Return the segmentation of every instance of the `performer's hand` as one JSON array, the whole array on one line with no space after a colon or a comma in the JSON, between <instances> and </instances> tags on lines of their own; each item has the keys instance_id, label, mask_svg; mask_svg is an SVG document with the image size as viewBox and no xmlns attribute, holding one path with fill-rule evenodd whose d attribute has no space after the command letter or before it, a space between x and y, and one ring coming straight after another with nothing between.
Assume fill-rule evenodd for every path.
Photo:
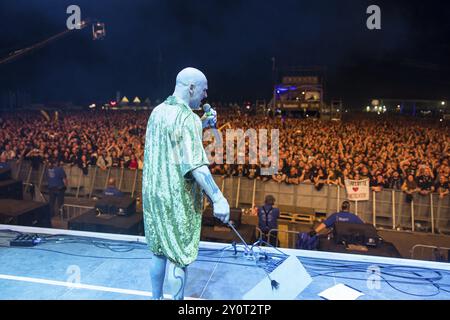
<instances>
[{"instance_id":1,"label":"performer's hand","mask_svg":"<svg viewBox=\"0 0 450 320\"><path fill-rule=\"evenodd\" d=\"M230 208L228 203L225 197L224 198L223 196L219 198L219 200L213 203L213 208L214 216L220 220L225 224L229 223L230 213Z\"/></svg>"},{"instance_id":2,"label":"performer's hand","mask_svg":"<svg viewBox=\"0 0 450 320\"><path fill-rule=\"evenodd\" d=\"M201 119L203 123L203 128L210 127L215 127L217 122L217 113L209 104L205 104L203 107L203 109L205 112Z\"/></svg>"},{"instance_id":3,"label":"performer's hand","mask_svg":"<svg viewBox=\"0 0 450 320\"><path fill-rule=\"evenodd\" d=\"M214 124L214 126L216 125L217 121L217 112L212 108L211 108L208 114L208 119L210 122L210 123Z\"/></svg>"}]
</instances>

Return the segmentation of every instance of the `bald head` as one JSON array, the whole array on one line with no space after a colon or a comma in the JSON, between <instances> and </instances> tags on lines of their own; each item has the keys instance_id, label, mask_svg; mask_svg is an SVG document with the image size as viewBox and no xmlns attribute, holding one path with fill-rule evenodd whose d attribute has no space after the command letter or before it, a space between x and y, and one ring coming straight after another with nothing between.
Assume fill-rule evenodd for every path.
<instances>
[{"instance_id":1,"label":"bald head","mask_svg":"<svg viewBox=\"0 0 450 320\"><path fill-rule=\"evenodd\" d=\"M115 179L114 178L110 178L108 181L108 186L110 187L114 187L115 185Z\"/></svg>"},{"instance_id":2,"label":"bald head","mask_svg":"<svg viewBox=\"0 0 450 320\"><path fill-rule=\"evenodd\" d=\"M176 85L186 86L195 85L206 84L207 82L206 76L199 70L194 68L188 67L179 72L176 79Z\"/></svg>"},{"instance_id":3,"label":"bald head","mask_svg":"<svg viewBox=\"0 0 450 320\"><path fill-rule=\"evenodd\" d=\"M199 70L194 68L186 68L179 72L176 79L176 86L175 90L174 95L186 102L193 109L197 109L200 107L201 101L207 97L207 88L208 90L207 80L206 76Z\"/></svg>"}]
</instances>

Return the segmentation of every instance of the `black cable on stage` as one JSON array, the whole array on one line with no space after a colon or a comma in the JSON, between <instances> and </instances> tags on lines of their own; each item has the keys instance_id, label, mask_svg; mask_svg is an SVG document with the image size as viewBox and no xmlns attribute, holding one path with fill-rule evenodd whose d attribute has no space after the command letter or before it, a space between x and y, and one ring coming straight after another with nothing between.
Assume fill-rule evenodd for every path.
<instances>
[{"instance_id":1,"label":"black cable on stage","mask_svg":"<svg viewBox=\"0 0 450 320\"><path fill-rule=\"evenodd\" d=\"M441 287L450 287L449 285L434 282L443 279L441 272L448 273L448 271L428 268L381 264L377 265L384 274L398 279L415 280L416 282L409 281L389 280L380 275L381 281L385 282L392 288L397 291L408 295L422 297L431 297L437 295L442 291L450 293L450 291L444 289ZM113 241L96 238L73 237L64 235L52 235L44 238L43 244L66 244L73 243L94 245L96 248L105 249L118 253L126 253L138 249L146 249L147 243L132 241L127 242L121 241ZM330 277L330 274L355 272L356 273L367 273L367 267L369 263L356 262L352 264L345 262L338 264L334 260L300 257L300 259L311 271L316 273L313 277L323 276ZM24 247L20 249L28 249L44 251L66 255L87 258L125 260L151 260L151 257L114 257L90 255L83 255L42 248ZM430 295L418 294L405 291L396 287L391 283L400 283L412 285L424 285L423 281L436 288L438 292ZM206 249L200 248L198 252L210 252L209 254L199 253L199 256L204 256L208 257L228 250L230 246L219 249ZM221 261L219 263L231 265L262 268L266 272L263 266L257 264L244 264ZM438 275L434 277L425 277L417 273L419 271L433 272ZM352 277L332 276L336 278L364 281L368 280ZM389 273L394 271L414 274L416 276L408 276ZM268 243L264 241L263 242L281 253L282 256L290 256ZM218 263L216 260L198 259L196 261L203 262ZM22 234L22 233L12 230L2 230L0 231ZM322 269L320 271L331 270L324 273L317 273L317 267ZM236 258L235 253L234 255L224 258ZM273 257L278 257L278 254L269 254ZM65 237L62 239L52 239L56 237ZM0 247L12 247L0 245ZM138 244L140 248L136 247Z\"/></svg>"},{"instance_id":2,"label":"black cable on stage","mask_svg":"<svg viewBox=\"0 0 450 320\"><path fill-rule=\"evenodd\" d=\"M15 230L7 229L1 229L0 232L13 233L19 235L23 235L23 233Z\"/></svg>"},{"instance_id":3,"label":"black cable on stage","mask_svg":"<svg viewBox=\"0 0 450 320\"><path fill-rule=\"evenodd\" d=\"M450 292L440 287L444 286L450 286L450 285L435 283L435 280L431 278L426 278L420 277L416 278L416 282L409 281L389 280L384 278L383 276L379 275L382 280L379 281L385 282L392 288L397 291L408 295L422 297L431 297L436 295L440 293L439 289L446 292ZM439 292L432 294L417 294L405 291L398 288L393 285L393 283L400 283L412 285L419 285L423 286L424 284L428 285L433 286L438 289ZM324 273L319 273L313 276L314 277L320 276L337 278L342 279L362 281L367 281L367 278L362 279L360 278L353 277L335 276L335 274L342 273L349 273L353 272L368 273L364 270L340 270L338 271L331 271ZM405 277L403 276L393 275L393 277L400 278ZM410 279L410 276L405 278Z\"/></svg>"},{"instance_id":4,"label":"black cable on stage","mask_svg":"<svg viewBox=\"0 0 450 320\"><path fill-rule=\"evenodd\" d=\"M450 275L449 271L427 268L421 268L413 267L409 268L402 266L385 266L379 266L381 271L386 275L399 278L408 279L421 279L440 280L443 278L442 273ZM356 267L349 265L344 266L346 267L338 266L326 266L325 270L329 269L336 270L344 269L344 270L350 270L354 272L360 272L367 273L367 264L364 266ZM424 277L416 272L418 271L434 273L436 275L433 277ZM400 272L407 273L416 275L414 277L390 273L395 271ZM305 266L307 266L311 269L318 266L314 264L304 262ZM400 267L402 268L399 270L394 270ZM323 271L323 266L319 266Z\"/></svg>"},{"instance_id":5,"label":"black cable on stage","mask_svg":"<svg viewBox=\"0 0 450 320\"><path fill-rule=\"evenodd\" d=\"M434 283L443 279L443 277L441 273L437 270L424 270L428 272L432 271L437 274L436 275L432 277L426 277L419 274L418 274L414 277L402 275L383 272L383 275L391 276L391 277L399 279L411 280L420 281L425 281ZM324 273L319 273L322 271L326 271L322 269L318 271L318 269L314 270L314 268L308 267L310 271L318 273L325 275L325 274L334 273L367 273L367 269L361 269L349 268L345 270L344 270L329 268L331 271ZM418 284L410 281L407 283L414 284ZM356 280L360 280L362 279L354 278Z\"/></svg>"},{"instance_id":6,"label":"black cable on stage","mask_svg":"<svg viewBox=\"0 0 450 320\"><path fill-rule=\"evenodd\" d=\"M423 278L418 278L416 282L411 281L391 280L384 279L379 281L386 282L390 282L406 284L417 285L421 285L426 284L435 285L434 280L427 279ZM331 275L343 273L352 273L355 271L330 271L322 273L316 271L312 271L313 273L317 273L313 276L315 277L322 276L326 276L327 277ZM352 280L363 281L367 281L368 279L369 278L364 278L350 277L338 276L341 278ZM444 286L449 286L450 288L450 284L447 285L443 284L438 284ZM359 272L362 273L364 272Z\"/></svg>"},{"instance_id":7,"label":"black cable on stage","mask_svg":"<svg viewBox=\"0 0 450 320\"><path fill-rule=\"evenodd\" d=\"M120 257L102 256L86 255L76 254L59 251L55 250L38 248L34 247L14 247L14 249L31 250L35 250L48 252L60 254L70 256L85 258L104 259L117 260L152 260L152 257L124 257L126 258ZM219 262L220 263L229 265L233 265L249 267L256 267L252 264L244 264L228 262ZM213 263L219 263L216 260L198 259L195 261ZM13 248L9 246L6 246L0 245L0 247Z\"/></svg>"},{"instance_id":8,"label":"black cable on stage","mask_svg":"<svg viewBox=\"0 0 450 320\"><path fill-rule=\"evenodd\" d=\"M412 283L405 282L401 282L393 280L387 280L383 279L382 281L389 285L392 288L397 291L407 295L422 297L430 297L438 295L440 292L435 293L428 295L422 294L418 295L410 292L404 291L392 285L392 283L401 283L410 284ZM319 276L330 277L339 279L352 280L367 281L367 279L365 279L350 277L349 277L330 275L336 273L334 272L328 272L331 274L320 274L312 276L313 278ZM440 290L448 292L445 290L437 288ZM419 285L420 284L414 283L415 285Z\"/></svg>"},{"instance_id":9,"label":"black cable on stage","mask_svg":"<svg viewBox=\"0 0 450 320\"><path fill-rule=\"evenodd\" d=\"M387 280L382 277L388 285L392 287L393 289L408 295L424 297L430 297L439 294L441 290L448 292L448 291L439 287L442 285L433 282L437 279L432 278L416 277L408 277L389 273L387 274L393 277L402 278L411 280L412 279L420 281L428 281L430 285L432 285L438 289L438 293L431 295L418 295L411 293L407 292L397 288L390 283L391 280ZM409 267L386 265L378 265L381 270L390 268L393 269L397 268L398 269L402 268L408 270L399 270L405 272L413 272L409 269L424 271L429 271L436 272L438 275L437 280L441 280L442 276L439 270L416 267ZM326 266L332 269L335 268L349 268L353 271L367 273L367 266L371 264L368 263L359 263L361 269L355 271L354 266L348 264L344 265L336 266L335 261L332 262L334 263ZM262 242L270 246L283 254L285 254L280 250L268 243L264 241ZM303 260L310 259L310 260L315 258L310 258L302 259L304 257L300 257L302 261ZM354 280L361 280L363 279L351 278L347 278ZM362 270L362 266L365 266L366 268ZM411 284L417 285L417 283L408 283ZM333 274L338 272L334 271ZM365 278L364 281L368 281ZM314 260L319 260L318 258Z\"/></svg>"},{"instance_id":10,"label":"black cable on stage","mask_svg":"<svg viewBox=\"0 0 450 320\"><path fill-rule=\"evenodd\" d=\"M84 239L83 237L66 237L62 239L50 239L56 237L62 237L62 235L53 235L43 238L46 240L41 243L44 244L67 244L71 243L88 244L92 244L96 246L96 247L108 249L114 252L127 252L131 251L135 249L140 250L148 250L148 246L146 243L138 242L127 242L123 245L123 241L111 241L99 238L88 238ZM200 248L199 251L210 251L219 253L230 247L226 247L221 249L206 249ZM142 247L137 247L129 248L130 245L138 245ZM124 249L115 249L111 246L117 246Z\"/></svg>"}]
</instances>

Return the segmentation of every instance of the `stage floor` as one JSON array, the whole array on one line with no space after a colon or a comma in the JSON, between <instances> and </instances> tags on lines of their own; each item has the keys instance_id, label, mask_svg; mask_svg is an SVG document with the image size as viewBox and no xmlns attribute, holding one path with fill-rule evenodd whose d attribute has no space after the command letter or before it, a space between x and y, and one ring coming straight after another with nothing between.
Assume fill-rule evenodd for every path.
<instances>
[{"instance_id":1,"label":"stage floor","mask_svg":"<svg viewBox=\"0 0 450 320\"><path fill-rule=\"evenodd\" d=\"M83 299L119 300L132 299L151 299L150 262L152 257L142 237L99 234L61 230L32 228L0 225L0 299L64 300ZM271 248L263 247L268 259L262 259L257 263L243 256L243 246L238 246L237 255L228 245L202 242L198 260L188 268L188 279L185 294L188 299L241 300L245 294L266 278L266 272L270 273L289 256L296 256L313 280L296 298L300 300L322 300L319 293L338 284L343 284L362 293L361 300L450 299L450 265L444 263L320 252L283 249L281 252ZM15 237L18 231L25 233L38 233L46 236L44 242L32 248L9 247L9 241ZM296 277L294 272L287 277Z\"/></svg>"}]
</instances>

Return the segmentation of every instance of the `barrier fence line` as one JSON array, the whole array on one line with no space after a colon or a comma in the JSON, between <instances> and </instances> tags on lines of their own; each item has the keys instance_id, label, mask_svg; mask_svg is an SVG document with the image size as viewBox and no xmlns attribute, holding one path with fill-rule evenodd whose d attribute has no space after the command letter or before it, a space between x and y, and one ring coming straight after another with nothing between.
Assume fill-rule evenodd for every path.
<instances>
[{"instance_id":1,"label":"barrier fence line","mask_svg":"<svg viewBox=\"0 0 450 320\"><path fill-rule=\"evenodd\" d=\"M73 209L73 211L78 210L79 213L83 208L85 211L85 212L90 210L95 209L95 207L89 206L79 205L67 204L63 204L62 209L61 207L60 214L61 220L64 220L64 212L67 212L67 217L69 221L72 215L70 214L71 210L69 209ZM65 208L66 210L63 209Z\"/></svg>"},{"instance_id":2,"label":"barrier fence line","mask_svg":"<svg viewBox=\"0 0 450 320\"><path fill-rule=\"evenodd\" d=\"M33 169L31 165L30 167L27 175L26 181L27 185L25 188L25 193L27 192L29 187L30 181L32 170Z\"/></svg>"},{"instance_id":3,"label":"barrier fence line","mask_svg":"<svg viewBox=\"0 0 450 320\"><path fill-rule=\"evenodd\" d=\"M434 221L434 216L433 199L433 195L434 194L430 193L430 208L431 218L431 222L432 234L436 233L435 232L434 226L435 228Z\"/></svg>"},{"instance_id":4,"label":"barrier fence line","mask_svg":"<svg viewBox=\"0 0 450 320\"><path fill-rule=\"evenodd\" d=\"M139 170L138 172L137 168L135 171L134 180L132 188L131 196L134 197L137 182L138 174Z\"/></svg>"},{"instance_id":5,"label":"barrier fence line","mask_svg":"<svg viewBox=\"0 0 450 320\"><path fill-rule=\"evenodd\" d=\"M94 188L94 184L97 174L97 168L98 170L97 166L95 166L94 171L94 173L90 181L89 196L89 200L92 196L93 188Z\"/></svg>"},{"instance_id":6,"label":"barrier fence line","mask_svg":"<svg viewBox=\"0 0 450 320\"><path fill-rule=\"evenodd\" d=\"M21 160L19 160L19 166L17 170L17 172L15 176L15 179L18 180L19 180L19 177L23 161Z\"/></svg>"},{"instance_id":7,"label":"barrier fence line","mask_svg":"<svg viewBox=\"0 0 450 320\"><path fill-rule=\"evenodd\" d=\"M236 197L235 208L238 208L239 206L239 198L241 183L241 177L238 177L238 184L237 188Z\"/></svg>"},{"instance_id":8,"label":"barrier fence line","mask_svg":"<svg viewBox=\"0 0 450 320\"><path fill-rule=\"evenodd\" d=\"M267 242L272 243L269 241L273 238L271 237L275 237L275 239L279 241L279 235L280 233L284 233L288 235L287 241L288 243L288 248L292 249L296 249L296 238L299 234L299 232L298 231L286 230L275 229L271 229L268 233L268 237ZM290 238L289 236L290 234L295 235L293 238ZM292 241L289 240L292 239Z\"/></svg>"},{"instance_id":9,"label":"barrier fence line","mask_svg":"<svg viewBox=\"0 0 450 320\"><path fill-rule=\"evenodd\" d=\"M418 245L414 245L411 250L411 259L415 259L415 250L418 248L423 248L421 249L427 248L435 250L439 250L440 251L445 250L449 252L450 252L450 247L441 247L429 245L416 244ZM423 253L423 250L422 251Z\"/></svg>"},{"instance_id":10,"label":"barrier fence line","mask_svg":"<svg viewBox=\"0 0 450 320\"><path fill-rule=\"evenodd\" d=\"M372 213L373 219L373 225L376 229L376 195L375 191L372 191L372 195L373 199L372 198L373 208L373 215Z\"/></svg>"},{"instance_id":11,"label":"barrier fence line","mask_svg":"<svg viewBox=\"0 0 450 320\"><path fill-rule=\"evenodd\" d=\"M41 173L38 184L38 188L41 189L43 179L47 168L46 169L46 164L44 164L43 169L41 172Z\"/></svg>"},{"instance_id":12,"label":"barrier fence line","mask_svg":"<svg viewBox=\"0 0 450 320\"><path fill-rule=\"evenodd\" d=\"M122 185L124 173L124 168L121 168L120 170L120 174L119 187L117 188L122 189Z\"/></svg>"},{"instance_id":13,"label":"barrier fence line","mask_svg":"<svg viewBox=\"0 0 450 320\"><path fill-rule=\"evenodd\" d=\"M430 197L414 194L413 202L406 202L403 191L386 189L379 192L372 192L372 206L367 202L354 202L353 211L365 221L371 221L374 226L382 227L387 226L395 231L398 227L407 230L429 232L436 235L436 230L448 232L450 228L447 224L450 217L450 197L436 198L430 193ZM317 191L313 184L305 183L294 185L280 184L273 181L264 182L256 179L248 183L245 177L220 177L216 176L215 179L221 179L221 191L235 207L262 205L266 195L271 194L276 197L278 206L283 206L291 210L301 212L303 208L322 213L329 214L340 211L340 202L346 198L346 194L341 194L341 187L337 185L327 185L328 190ZM137 170L133 173L128 169L113 167L108 167L105 172L96 166L89 166L86 176L78 166L64 165L68 180L67 194L73 195L78 198L82 196L92 198L95 193L107 187L108 181L113 176L123 188L123 192L132 196L140 195L142 187L139 179L141 171ZM30 190L31 184L45 193L47 184L45 175L47 167L42 163L38 168L31 166L29 160L20 160L11 162L13 175L24 181L24 191ZM333 197L336 197L336 211L333 204ZM418 230L419 222L426 227ZM380 209L380 214L376 212Z\"/></svg>"},{"instance_id":14,"label":"barrier fence line","mask_svg":"<svg viewBox=\"0 0 450 320\"><path fill-rule=\"evenodd\" d=\"M340 204L340 185L337 185L337 199L336 208L336 212L340 211L339 210Z\"/></svg>"},{"instance_id":15,"label":"barrier fence line","mask_svg":"<svg viewBox=\"0 0 450 320\"><path fill-rule=\"evenodd\" d=\"M256 204L255 202L256 192L256 179L254 179L253 182L252 200L252 208L254 208Z\"/></svg>"},{"instance_id":16,"label":"barrier fence line","mask_svg":"<svg viewBox=\"0 0 450 320\"><path fill-rule=\"evenodd\" d=\"M395 230L396 221L395 212L395 192L396 191L392 190L392 229Z\"/></svg>"}]
</instances>

